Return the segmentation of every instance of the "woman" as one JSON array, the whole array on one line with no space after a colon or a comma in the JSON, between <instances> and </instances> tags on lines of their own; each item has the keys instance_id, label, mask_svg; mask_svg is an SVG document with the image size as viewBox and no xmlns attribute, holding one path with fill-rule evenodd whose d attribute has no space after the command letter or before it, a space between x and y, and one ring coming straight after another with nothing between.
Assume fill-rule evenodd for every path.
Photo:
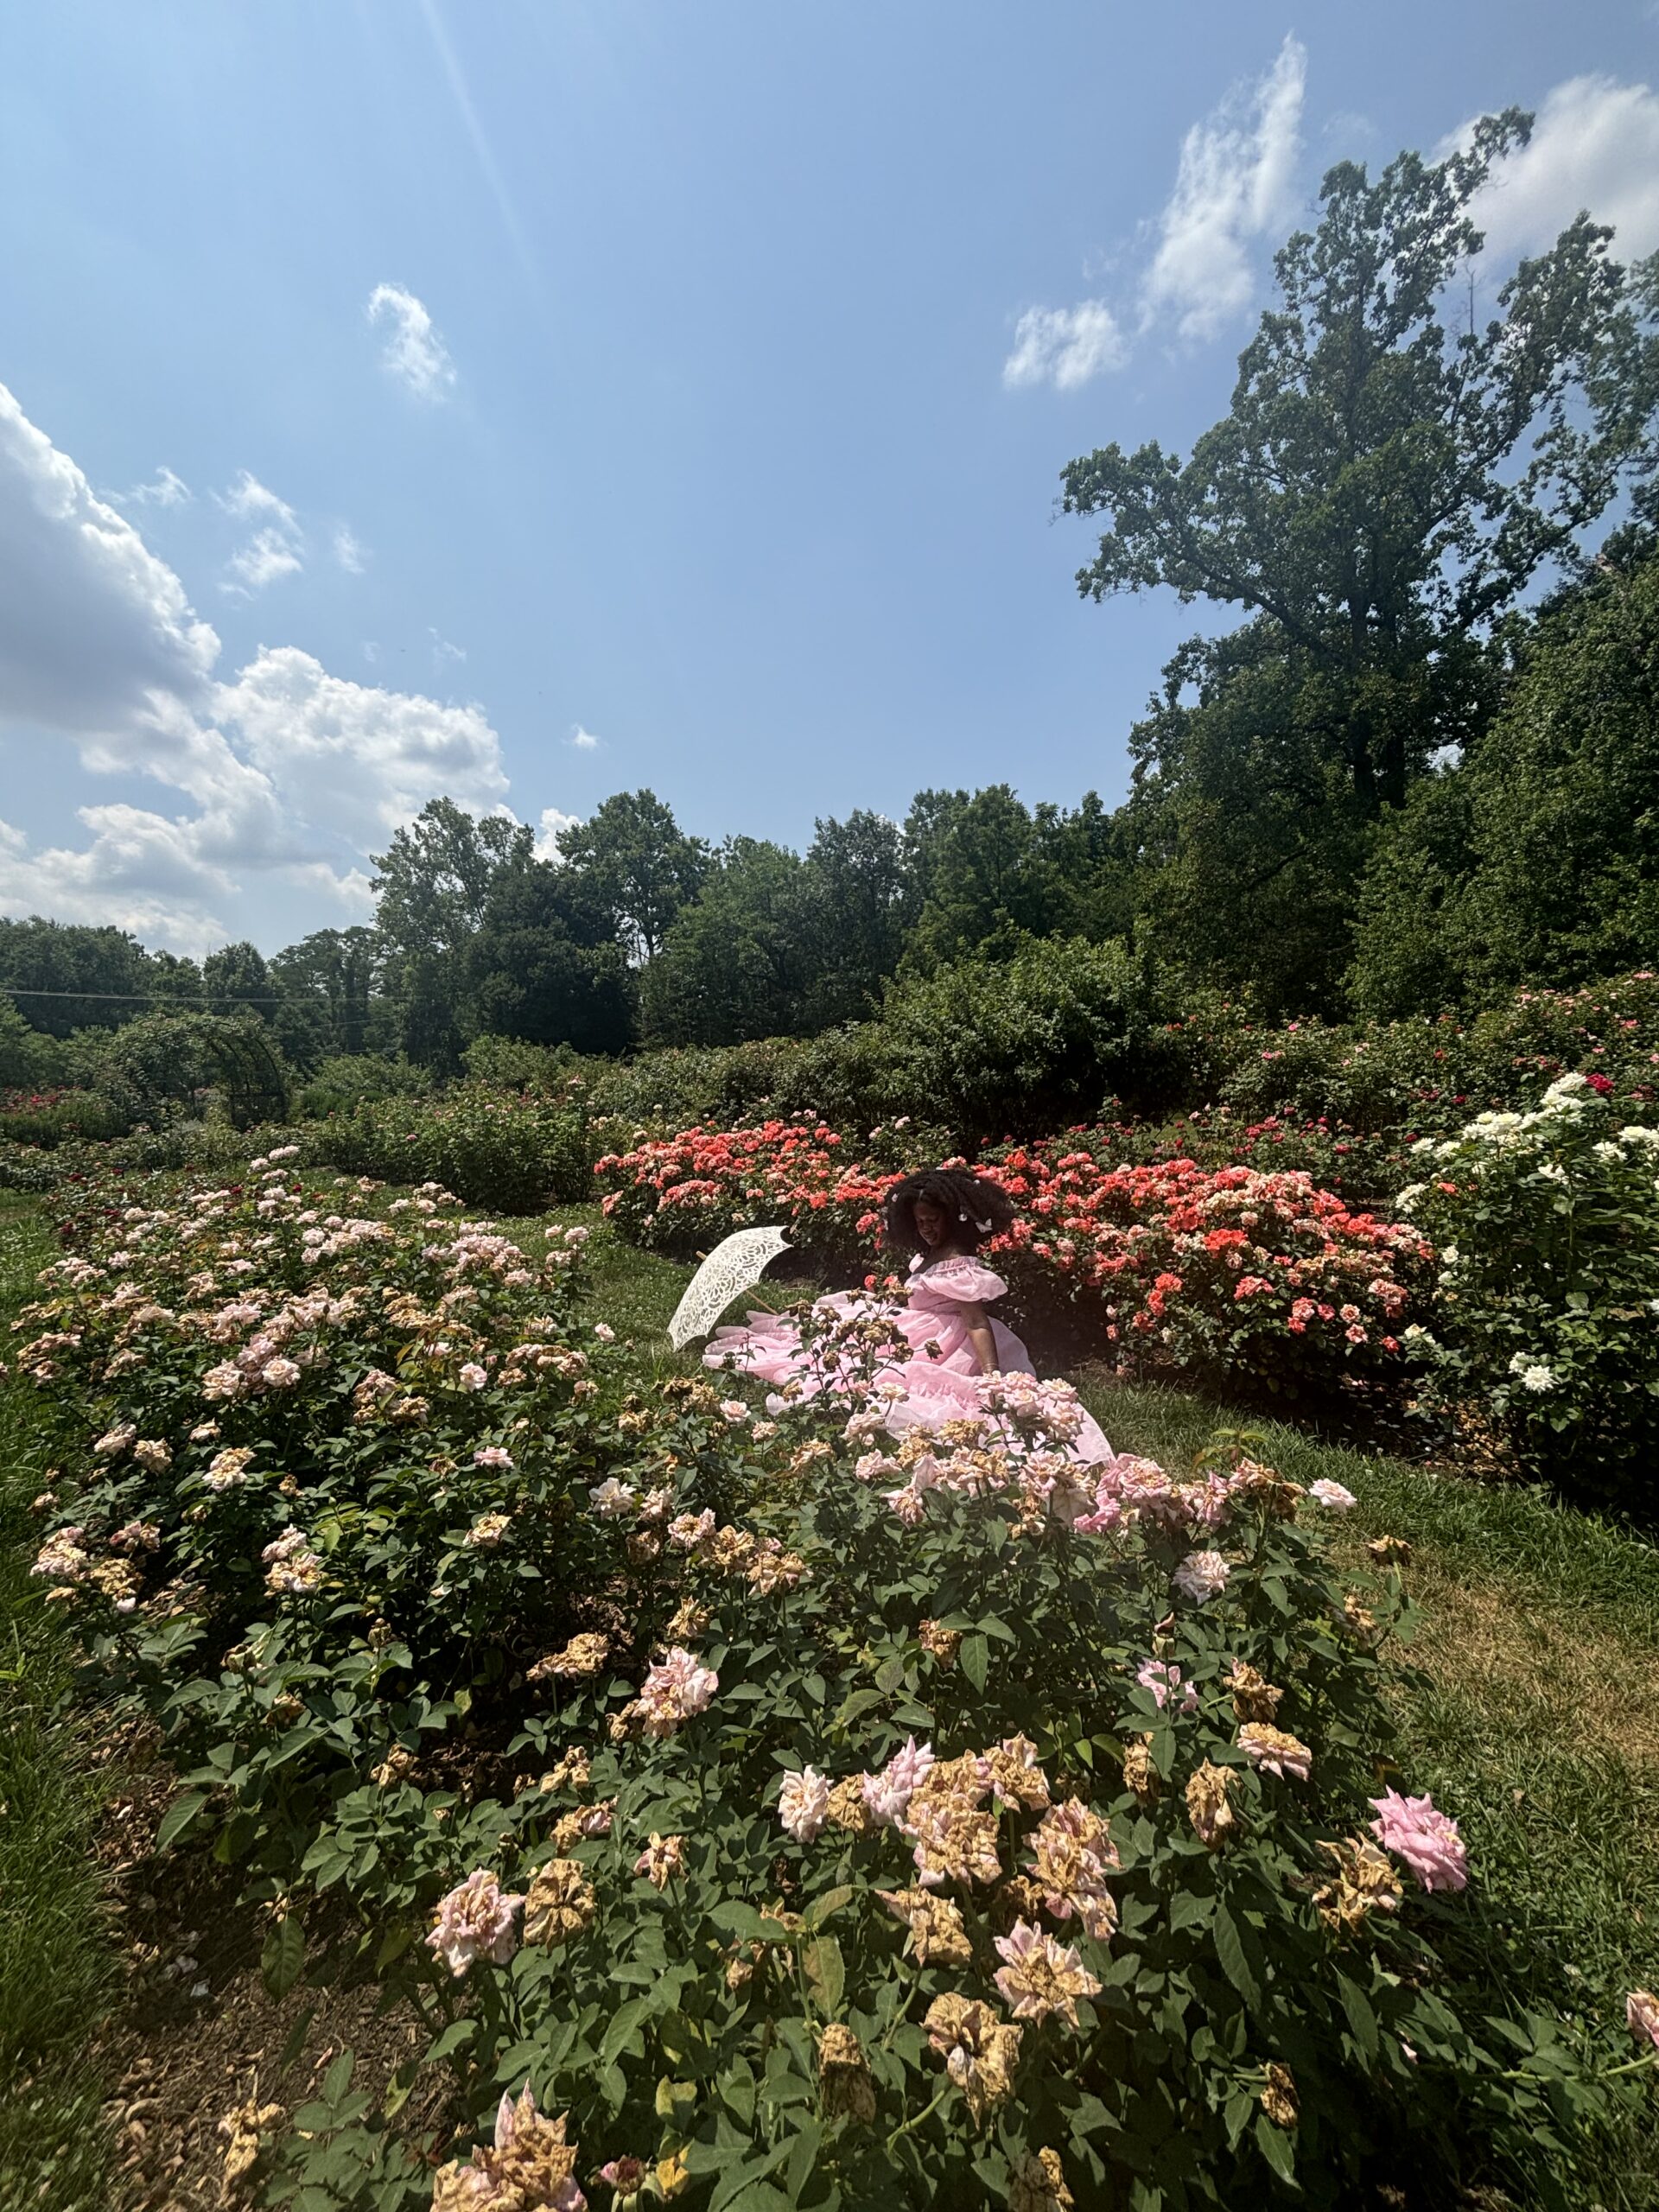
<instances>
[{"instance_id":1,"label":"woman","mask_svg":"<svg viewBox=\"0 0 1659 2212\"><path fill-rule=\"evenodd\" d=\"M980 1377L995 1374L1036 1374L1024 1343L984 1309L1006 1294L1007 1284L976 1257L982 1242L1006 1229L1015 1217L1013 1204L1000 1186L964 1169L940 1169L908 1176L888 1194L884 1217L884 1243L887 1251L909 1253L910 1281L904 1302L852 1293L830 1294L816 1308L827 1315L876 1317L896 1327L912 1350L909 1359L877 1370L876 1383L901 1384L903 1395L893 1397L886 1424L894 1432L981 1415ZM793 1381L809 1395L825 1385L802 1344L799 1327L786 1317L752 1310L746 1327L727 1326L715 1332L703 1355L707 1366L741 1370L779 1389ZM1108 1461L1115 1455L1097 1424L1084 1414L1070 1454L1088 1461Z\"/></svg>"}]
</instances>

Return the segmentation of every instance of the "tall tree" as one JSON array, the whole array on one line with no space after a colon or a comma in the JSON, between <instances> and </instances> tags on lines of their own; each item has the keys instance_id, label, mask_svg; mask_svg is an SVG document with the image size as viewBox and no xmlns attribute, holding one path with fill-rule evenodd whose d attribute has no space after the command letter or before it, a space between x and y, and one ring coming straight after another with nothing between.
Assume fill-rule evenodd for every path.
<instances>
[{"instance_id":1,"label":"tall tree","mask_svg":"<svg viewBox=\"0 0 1659 2212\"><path fill-rule=\"evenodd\" d=\"M273 1023L278 994L265 960L253 943L245 940L230 944L207 956L202 964L202 993L207 1010L231 1016L244 1012L268 1025Z\"/></svg>"},{"instance_id":2,"label":"tall tree","mask_svg":"<svg viewBox=\"0 0 1659 2212\"><path fill-rule=\"evenodd\" d=\"M818 819L801 880L798 928L804 982L799 1013L803 1027L810 1032L867 1017L879 1006L882 985L897 969L915 907L900 830L891 819L867 810L856 810L844 821Z\"/></svg>"},{"instance_id":3,"label":"tall tree","mask_svg":"<svg viewBox=\"0 0 1659 2212\"><path fill-rule=\"evenodd\" d=\"M80 1027L115 1027L145 1012L154 983L152 958L134 937L114 927L58 923L36 916L23 919L0 919L0 988L11 988L19 1010L32 1027L61 1038Z\"/></svg>"},{"instance_id":4,"label":"tall tree","mask_svg":"<svg viewBox=\"0 0 1659 2212\"><path fill-rule=\"evenodd\" d=\"M559 832L558 854L590 897L609 914L615 931L636 962L648 961L658 952L677 914L696 896L713 865L707 845L680 832L671 809L647 789L608 797L589 817Z\"/></svg>"},{"instance_id":5,"label":"tall tree","mask_svg":"<svg viewBox=\"0 0 1659 2212\"><path fill-rule=\"evenodd\" d=\"M905 951L906 971L922 975L977 950L1005 957L1029 937L1046 934L1052 924L1056 887L1052 864L1028 810L1007 785L995 785L970 793L928 791L916 795L904 832L921 898L920 912Z\"/></svg>"},{"instance_id":6,"label":"tall tree","mask_svg":"<svg viewBox=\"0 0 1659 2212\"><path fill-rule=\"evenodd\" d=\"M404 1050L410 1059L435 1067L455 1065L466 1034L465 1002L467 951L481 920L493 885L502 873L528 868L533 855L533 832L505 817L475 817L446 798L429 802L413 823L396 831L386 853L376 858L377 925L389 950L391 986L398 1004Z\"/></svg>"},{"instance_id":7,"label":"tall tree","mask_svg":"<svg viewBox=\"0 0 1659 2212\"><path fill-rule=\"evenodd\" d=\"M1243 355L1230 413L1199 438L1185 464L1154 442L1129 455L1116 444L1069 464L1063 478L1065 510L1112 518L1078 588L1093 598L1161 584L1266 617L1331 684L1328 742L1367 808L1402 800L1411 773L1438 744L1464 738L1470 703L1463 640L1518 598L1543 563L1569 552L1631 474L1650 469L1655 366L1638 309L1645 299L1607 252L1612 232L1582 216L1502 285L1484 329L1452 321L1465 293L1457 280L1484 245L1467 210L1499 157L1527 142L1531 119L1514 109L1478 124L1469 145L1435 165L1403 152L1371 183L1363 165L1341 163L1324 178L1319 230L1293 236L1274 259L1280 299Z\"/></svg>"},{"instance_id":8,"label":"tall tree","mask_svg":"<svg viewBox=\"0 0 1659 2212\"><path fill-rule=\"evenodd\" d=\"M807 972L800 922L805 865L797 855L768 842L738 836L727 842L696 899L683 908L668 931L658 956L646 965L642 980L642 1026L649 1041L664 1044L723 1044L790 1033L798 1028Z\"/></svg>"},{"instance_id":9,"label":"tall tree","mask_svg":"<svg viewBox=\"0 0 1659 2212\"><path fill-rule=\"evenodd\" d=\"M1649 539L1645 560L1608 561L1541 614L1520 653L1518 670L1501 711L1472 758L1420 785L1379 842L1361 899L1352 989L1363 1010L1382 1015L1433 1009L1459 997L1491 1001L1527 981L1571 987L1619 970L1659 963L1659 552Z\"/></svg>"},{"instance_id":10,"label":"tall tree","mask_svg":"<svg viewBox=\"0 0 1659 2212\"><path fill-rule=\"evenodd\" d=\"M620 1053L632 1042L636 981L620 944L568 868L532 860L525 868L504 870L497 876L467 956L470 1017L480 1033L510 1037L543 1045L566 1043L587 1053Z\"/></svg>"},{"instance_id":11,"label":"tall tree","mask_svg":"<svg viewBox=\"0 0 1659 2212\"><path fill-rule=\"evenodd\" d=\"M315 931L274 956L269 966L283 1002L277 1011L277 1027L288 1057L297 1065L308 1066L324 1052L357 1056L368 1048L372 1003L378 989L384 962L381 941L375 930L360 925L341 930L328 928Z\"/></svg>"},{"instance_id":12,"label":"tall tree","mask_svg":"<svg viewBox=\"0 0 1659 2212\"><path fill-rule=\"evenodd\" d=\"M1437 164L1403 152L1373 181L1360 164L1339 164L1324 178L1318 229L1293 236L1275 257L1278 297L1242 356L1230 414L1200 436L1185 461L1154 442L1131 454L1115 444L1072 462L1063 474L1065 509L1110 519L1078 588L1093 598L1158 587L1241 608L1249 619L1240 645L1177 656L1163 696L1136 734L1137 766L1190 867L1185 912L1200 965L1215 948L1238 962L1228 936L1249 894L1279 915L1300 884L1338 931L1299 983L1267 925L1255 933L1274 952L1285 1002L1328 994L1346 958L1345 919L1370 823L1406 794L1441 748L1474 744L1500 696L1491 629L1548 563L1568 560L1624 485L1652 471L1656 378L1651 269L1630 277L1609 256L1610 232L1581 216L1500 286L1484 326L1472 312L1483 241L1469 210L1497 162L1528 141L1531 118L1510 110L1478 123L1465 145Z\"/></svg>"},{"instance_id":13,"label":"tall tree","mask_svg":"<svg viewBox=\"0 0 1659 2212\"><path fill-rule=\"evenodd\" d=\"M1344 766L1325 744L1328 687L1266 622L1257 621L1217 641L1192 640L1167 665L1164 686L1129 737L1135 776L1123 826L1144 861L1136 883L1137 922L1150 948L1190 974L1231 990L1254 989L1266 1011L1339 1008L1355 887L1365 864L1373 828Z\"/></svg>"}]
</instances>

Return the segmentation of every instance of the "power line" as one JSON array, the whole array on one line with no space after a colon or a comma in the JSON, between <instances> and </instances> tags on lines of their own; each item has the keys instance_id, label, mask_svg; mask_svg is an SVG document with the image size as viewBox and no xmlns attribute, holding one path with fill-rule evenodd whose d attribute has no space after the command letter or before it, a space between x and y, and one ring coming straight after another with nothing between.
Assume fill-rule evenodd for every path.
<instances>
[{"instance_id":1,"label":"power line","mask_svg":"<svg viewBox=\"0 0 1659 2212\"><path fill-rule=\"evenodd\" d=\"M178 1005L211 1005L214 1004L281 1006L290 1001L281 996L246 996L240 995L219 994L194 998L183 995L156 992L132 994L88 991L72 988L24 988L0 982L0 993L16 998L71 998L131 1003L150 1001Z\"/></svg>"}]
</instances>

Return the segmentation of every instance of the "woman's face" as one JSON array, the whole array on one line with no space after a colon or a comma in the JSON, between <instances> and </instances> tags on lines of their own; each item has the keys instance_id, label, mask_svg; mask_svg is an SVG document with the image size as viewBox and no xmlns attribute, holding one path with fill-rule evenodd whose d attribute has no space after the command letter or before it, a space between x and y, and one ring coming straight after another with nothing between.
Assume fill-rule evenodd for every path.
<instances>
[{"instance_id":1,"label":"woman's face","mask_svg":"<svg viewBox=\"0 0 1659 2212\"><path fill-rule=\"evenodd\" d=\"M934 1200L924 1197L917 1201L913 1211L917 1232L924 1245L930 1249L937 1248L944 1240L949 1225L949 1217L945 1210Z\"/></svg>"}]
</instances>

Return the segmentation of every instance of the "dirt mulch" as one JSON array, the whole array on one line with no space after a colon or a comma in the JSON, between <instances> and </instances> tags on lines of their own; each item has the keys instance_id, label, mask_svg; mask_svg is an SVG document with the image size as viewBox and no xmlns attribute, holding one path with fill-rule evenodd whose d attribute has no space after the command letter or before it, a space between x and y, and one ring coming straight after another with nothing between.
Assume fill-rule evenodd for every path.
<instances>
[{"instance_id":1,"label":"dirt mulch","mask_svg":"<svg viewBox=\"0 0 1659 2212\"><path fill-rule=\"evenodd\" d=\"M154 1858L155 1834L176 1783L150 1732L136 1729L114 1735L98 1752L118 1776L96 1848L127 1978L118 2005L88 2041L86 2065L115 2088L103 2109L114 2146L108 2212L208 2212L257 2200L257 2183L226 2197L223 2116L248 2101L280 2107L285 2119L315 2093L330 2063L344 2049L356 2055L353 2086L378 2097L397 2069L424 2047L428 2032L408 2007L384 2010L381 1991L350 1958L349 1929L327 1931L300 1984L279 2000L265 1989L258 1962L269 1923L261 1910L235 1904L236 1876L198 1853ZM444 2139L445 2082L439 2069L428 2091L416 2090L400 2123L435 2152Z\"/></svg>"}]
</instances>

